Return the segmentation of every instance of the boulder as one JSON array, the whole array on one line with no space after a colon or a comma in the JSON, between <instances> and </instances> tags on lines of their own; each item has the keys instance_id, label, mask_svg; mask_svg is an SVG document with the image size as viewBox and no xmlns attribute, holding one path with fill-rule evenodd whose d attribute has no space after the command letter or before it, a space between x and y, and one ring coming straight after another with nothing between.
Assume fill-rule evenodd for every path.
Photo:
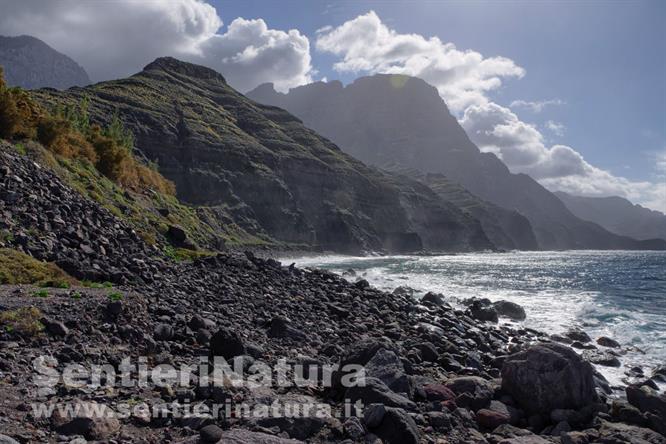
<instances>
[{"instance_id":1,"label":"boulder","mask_svg":"<svg viewBox=\"0 0 666 444\"><path fill-rule=\"evenodd\" d=\"M411 410L415 409L415 404L407 398L392 391L381 380L370 377L365 377L363 385L359 384L348 388L345 393L345 398L349 399L352 404L358 400L362 401L364 405L375 403L383 404L389 407L396 407Z\"/></svg>"},{"instance_id":2,"label":"boulder","mask_svg":"<svg viewBox=\"0 0 666 444\"><path fill-rule=\"evenodd\" d=\"M493 410L487 409L481 409L476 412L476 420L479 426L483 429L492 430L501 425L506 424L510 422L510 418L509 414Z\"/></svg>"},{"instance_id":3,"label":"boulder","mask_svg":"<svg viewBox=\"0 0 666 444\"><path fill-rule=\"evenodd\" d=\"M217 443L222 437L224 432L221 428L213 424L211 424L204 427L199 430L200 439L202 443Z\"/></svg>"},{"instance_id":4,"label":"boulder","mask_svg":"<svg viewBox=\"0 0 666 444\"><path fill-rule=\"evenodd\" d=\"M402 409L398 408L386 408L385 414L379 426L372 431L387 444L419 444L419 432L416 424L409 414Z\"/></svg>"},{"instance_id":5,"label":"boulder","mask_svg":"<svg viewBox=\"0 0 666 444\"><path fill-rule=\"evenodd\" d=\"M55 430L62 435L80 435L89 440L105 440L116 434L120 430L121 425L115 413L112 409L105 405L92 402L78 402L79 408L64 413L57 409L54 412L52 419Z\"/></svg>"},{"instance_id":6,"label":"boulder","mask_svg":"<svg viewBox=\"0 0 666 444\"><path fill-rule=\"evenodd\" d=\"M526 319L526 313L523 307L518 304L509 301L501 300L496 302L491 305L495 310L499 316L506 317L517 321L521 321Z\"/></svg>"},{"instance_id":7,"label":"boulder","mask_svg":"<svg viewBox=\"0 0 666 444\"><path fill-rule=\"evenodd\" d=\"M651 413L656 415L661 418L666 422L666 394L659 394L648 386L639 386L631 385L626 388L627 401L632 405L644 413Z\"/></svg>"},{"instance_id":8,"label":"boulder","mask_svg":"<svg viewBox=\"0 0 666 444\"><path fill-rule=\"evenodd\" d=\"M586 362L570 348L559 344L552 343L533 346L526 350L507 357L501 371L503 391L511 395L516 402L529 414L538 413L548 414L555 409L578 409L595 402L596 396L592 366Z\"/></svg>"},{"instance_id":9,"label":"boulder","mask_svg":"<svg viewBox=\"0 0 666 444\"><path fill-rule=\"evenodd\" d=\"M563 335L573 341L577 341L584 344L587 343L591 342L591 338L590 337L587 333L582 330L578 329L570 329Z\"/></svg>"},{"instance_id":10,"label":"boulder","mask_svg":"<svg viewBox=\"0 0 666 444\"><path fill-rule=\"evenodd\" d=\"M497 311L493 308L489 306L485 305L479 300L475 300L469 307L468 310L469 315L473 318L481 321L492 322L496 323L499 321Z\"/></svg>"},{"instance_id":11,"label":"boulder","mask_svg":"<svg viewBox=\"0 0 666 444\"><path fill-rule=\"evenodd\" d=\"M600 350L585 350L582 354L583 358L592 363L598 365L609 367L620 367L621 363L617 357L611 353L599 351Z\"/></svg>"},{"instance_id":12,"label":"boulder","mask_svg":"<svg viewBox=\"0 0 666 444\"><path fill-rule=\"evenodd\" d=\"M447 305L444 295L440 293L428 292L421 298L421 302L425 304L426 303L438 306L443 306Z\"/></svg>"},{"instance_id":13,"label":"boulder","mask_svg":"<svg viewBox=\"0 0 666 444\"><path fill-rule=\"evenodd\" d=\"M427 384L423 386L424 392L428 401L448 401L455 400L456 394L450 389L444 385L440 384Z\"/></svg>"},{"instance_id":14,"label":"boulder","mask_svg":"<svg viewBox=\"0 0 666 444\"><path fill-rule=\"evenodd\" d=\"M597 338L597 344L605 347L612 348L620 348L621 345L618 342L611 338L604 336Z\"/></svg>"},{"instance_id":15,"label":"boulder","mask_svg":"<svg viewBox=\"0 0 666 444\"><path fill-rule=\"evenodd\" d=\"M403 364L399 357L393 351L382 348L369 360L365 366L365 372L367 377L373 377L378 379L385 383L391 390L397 393L403 393L410 397L413 395L414 389L411 378L406 374Z\"/></svg>"},{"instance_id":16,"label":"boulder","mask_svg":"<svg viewBox=\"0 0 666 444\"><path fill-rule=\"evenodd\" d=\"M303 444L303 441L291 439L287 439L264 433L256 432L240 429L232 429L223 432L220 443L229 444Z\"/></svg>"},{"instance_id":17,"label":"boulder","mask_svg":"<svg viewBox=\"0 0 666 444\"><path fill-rule=\"evenodd\" d=\"M246 350L243 342L240 336L236 331L226 328L221 328L214 334L210 340L210 357L220 356L229 361L234 357L246 354Z\"/></svg>"},{"instance_id":18,"label":"boulder","mask_svg":"<svg viewBox=\"0 0 666 444\"><path fill-rule=\"evenodd\" d=\"M290 320L284 317L279 316L272 319L268 332L268 336L272 338L287 338L295 340L303 340L306 338L306 334L302 331L297 328L292 326Z\"/></svg>"},{"instance_id":19,"label":"boulder","mask_svg":"<svg viewBox=\"0 0 666 444\"><path fill-rule=\"evenodd\" d=\"M457 404L464 407L468 407L475 411L488 406L494 394L494 387L492 383L480 377L472 376L464 376L450 379L445 386L457 395Z\"/></svg>"}]
</instances>

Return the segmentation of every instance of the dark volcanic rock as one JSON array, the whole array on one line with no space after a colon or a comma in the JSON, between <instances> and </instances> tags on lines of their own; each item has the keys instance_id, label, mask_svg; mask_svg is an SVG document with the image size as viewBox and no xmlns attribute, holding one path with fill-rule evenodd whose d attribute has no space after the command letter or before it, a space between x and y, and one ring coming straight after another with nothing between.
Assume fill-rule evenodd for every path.
<instances>
[{"instance_id":1,"label":"dark volcanic rock","mask_svg":"<svg viewBox=\"0 0 666 444\"><path fill-rule=\"evenodd\" d=\"M507 317L511 319L520 321L526 319L526 314L524 309L518 304L508 301L501 300L493 303L492 306L498 314L498 315L503 317Z\"/></svg>"},{"instance_id":2,"label":"dark volcanic rock","mask_svg":"<svg viewBox=\"0 0 666 444\"><path fill-rule=\"evenodd\" d=\"M568 347L557 344L541 344L507 357L502 368L502 389L511 395L527 413L548 413L555 409L578 409L593 403L596 399L593 377L593 370L590 364L582 360L573 350Z\"/></svg>"},{"instance_id":3,"label":"dark volcanic rock","mask_svg":"<svg viewBox=\"0 0 666 444\"><path fill-rule=\"evenodd\" d=\"M223 357L224 359L228 361L237 356L243 355L247 352L245 346L240 336L236 331L226 328L222 328L215 333L210 340L210 354L212 357L219 356Z\"/></svg>"},{"instance_id":4,"label":"dark volcanic rock","mask_svg":"<svg viewBox=\"0 0 666 444\"><path fill-rule=\"evenodd\" d=\"M385 442L389 444L419 444L419 433L415 422L404 410L397 408L387 408L382 420L379 426L372 431Z\"/></svg>"}]
</instances>

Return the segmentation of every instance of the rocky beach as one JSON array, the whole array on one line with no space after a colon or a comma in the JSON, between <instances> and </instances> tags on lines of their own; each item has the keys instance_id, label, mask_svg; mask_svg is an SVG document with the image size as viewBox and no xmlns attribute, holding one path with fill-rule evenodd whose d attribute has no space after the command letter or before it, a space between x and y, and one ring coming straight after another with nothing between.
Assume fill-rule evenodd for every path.
<instances>
[{"instance_id":1,"label":"rocky beach","mask_svg":"<svg viewBox=\"0 0 666 444\"><path fill-rule=\"evenodd\" d=\"M666 443L666 398L657 385L666 379L666 368L643 369L619 397L588 361L613 358L613 338L591 338L575 330L562 337L497 323L498 316L519 319L525 314L514 304L473 300L465 310L453 308L442 296L431 292L418 301L405 289L388 294L371 287L365 279L345 279L324 270L302 269L251 253L232 250L176 262L138 236L133 227L97 203L72 190L49 169L5 146L0 152L0 220L3 230L2 246L54 264L69 275L67 283L52 286L6 285L0 287L3 330L0 334L0 442L173 442L268 443L325 442L370 443ZM140 363L147 368L194 368L187 381L172 378L161 384L120 384L108 375L95 382L90 370L102 365L121 374L124 362ZM262 384L236 384L233 374L218 375L211 365L221 357L241 373L268 367L270 378ZM296 415L246 415L232 409L240 404L256 412L260 407L317 405L317 409ZM232 412L221 416L178 414L183 405L229 406ZM363 369L361 379L350 385L348 369ZM36 407L57 406L52 415L43 418ZM582 357L568 345L591 349ZM86 406L76 411L56 408L65 405ZM130 379L141 371L139 366L127 372ZM72 367L76 365L78 378L71 384Z\"/></svg>"}]
</instances>

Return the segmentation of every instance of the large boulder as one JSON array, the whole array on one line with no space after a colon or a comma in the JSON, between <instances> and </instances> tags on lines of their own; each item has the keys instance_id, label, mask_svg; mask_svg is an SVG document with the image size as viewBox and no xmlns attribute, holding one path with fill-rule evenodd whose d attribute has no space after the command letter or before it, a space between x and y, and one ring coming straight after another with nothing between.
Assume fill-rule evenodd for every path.
<instances>
[{"instance_id":1,"label":"large boulder","mask_svg":"<svg viewBox=\"0 0 666 444\"><path fill-rule=\"evenodd\" d=\"M387 444L419 444L419 434L417 426L415 422L408 413L401 409L388 407L380 424L373 432Z\"/></svg>"},{"instance_id":2,"label":"large boulder","mask_svg":"<svg viewBox=\"0 0 666 444\"><path fill-rule=\"evenodd\" d=\"M210 355L213 357L218 356L223 358L228 361L237 356L244 355L246 351L244 344L240 336L236 331L226 328L220 328L213 336L210 340Z\"/></svg>"},{"instance_id":3,"label":"large boulder","mask_svg":"<svg viewBox=\"0 0 666 444\"><path fill-rule=\"evenodd\" d=\"M553 343L536 345L526 350L507 357L504 362L501 373L502 377L502 389L513 397L516 402L528 413L548 413L555 409L578 409L594 402L597 398L593 378L593 368L570 348L562 345Z\"/></svg>"},{"instance_id":4,"label":"large boulder","mask_svg":"<svg viewBox=\"0 0 666 444\"><path fill-rule=\"evenodd\" d=\"M513 320L521 321L526 319L526 313L523 307L518 304L509 301L501 300L491 304L499 316L509 318Z\"/></svg>"},{"instance_id":5,"label":"large boulder","mask_svg":"<svg viewBox=\"0 0 666 444\"><path fill-rule=\"evenodd\" d=\"M662 419L665 424L666 422L666 394L659 394L648 386L637 386L634 385L626 387L626 391L627 399L629 403L637 408L644 413L651 413Z\"/></svg>"},{"instance_id":6,"label":"large boulder","mask_svg":"<svg viewBox=\"0 0 666 444\"><path fill-rule=\"evenodd\" d=\"M80 402L77 408L63 413L60 410L56 409L53 415L52 420L55 430L62 435L81 435L90 440L104 440L109 438L120 431L121 425L115 412L106 405L93 402Z\"/></svg>"},{"instance_id":7,"label":"large boulder","mask_svg":"<svg viewBox=\"0 0 666 444\"><path fill-rule=\"evenodd\" d=\"M488 406L493 397L495 388L491 382L476 376L460 376L447 381L446 387L456 394L456 403L461 406L470 408L475 411Z\"/></svg>"},{"instance_id":8,"label":"large boulder","mask_svg":"<svg viewBox=\"0 0 666 444\"><path fill-rule=\"evenodd\" d=\"M365 406L374 403L384 404L385 406L402 408L409 410L413 410L417 407L411 400L390 390L381 380L371 377L366 377L362 384L350 387L346 391L345 398L350 400L351 403L361 400Z\"/></svg>"}]
</instances>

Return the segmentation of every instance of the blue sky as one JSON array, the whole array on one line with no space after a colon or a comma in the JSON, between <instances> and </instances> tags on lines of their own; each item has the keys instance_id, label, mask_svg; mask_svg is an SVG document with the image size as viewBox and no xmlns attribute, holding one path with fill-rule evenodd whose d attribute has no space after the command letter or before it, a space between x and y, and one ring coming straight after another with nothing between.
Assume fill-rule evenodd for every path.
<instances>
[{"instance_id":1,"label":"blue sky","mask_svg":"<svg viewBox=\"0 0 666 444\"><path fill-rule=\"evenodd\" d=\"M316 30L328 25L336 26L370 10L375 10L384 23L401 33L417 33L426 36L438 36L442 41L454 43L458 48L475 50L486 56L506 56L527 70L524 78L505 81L503 88L490 96L505 107L515 100L537 101L559 99L567 104L547 107L539 114L524 109L518 110L520 117L542 127L550 120L565 125L563 137L544 130L549 140L574 146L590 163L634 180L645 180L654 175L654 154L666 148L666 1L569 2L487 1L426 1L422 2L380 1L311 1L290 0L279 2L244 0L245 1L213 1L226 24L234 17L263 18L271 28L284 29L296 28L314 40ZM337 73L331 68L336 57L313 50L313 66L325 77L349 82L357 76L351 73Z\"/></svg>"},{"instance_id":2,"label":"blue sky","mask_svg":"<svg viewBox=\"0 0 666 444\"><path fill-rule=\"evenodd\" d=\"M324 78L349 82L359 76L382 72L417 75L434 85L480 149L496 153L515 172L526 172L550 189L592 196L619 195L654 209L666 210L666 0L557 1L390 1L246 0L58 1L24 0L2 3L0 35L32 34L81 63L95 82L134 74L156 57L168 55L212 67L222 73L231 85L244 92L264 82L273 82L279 91Z\"/></svg>"}]
</instances>

